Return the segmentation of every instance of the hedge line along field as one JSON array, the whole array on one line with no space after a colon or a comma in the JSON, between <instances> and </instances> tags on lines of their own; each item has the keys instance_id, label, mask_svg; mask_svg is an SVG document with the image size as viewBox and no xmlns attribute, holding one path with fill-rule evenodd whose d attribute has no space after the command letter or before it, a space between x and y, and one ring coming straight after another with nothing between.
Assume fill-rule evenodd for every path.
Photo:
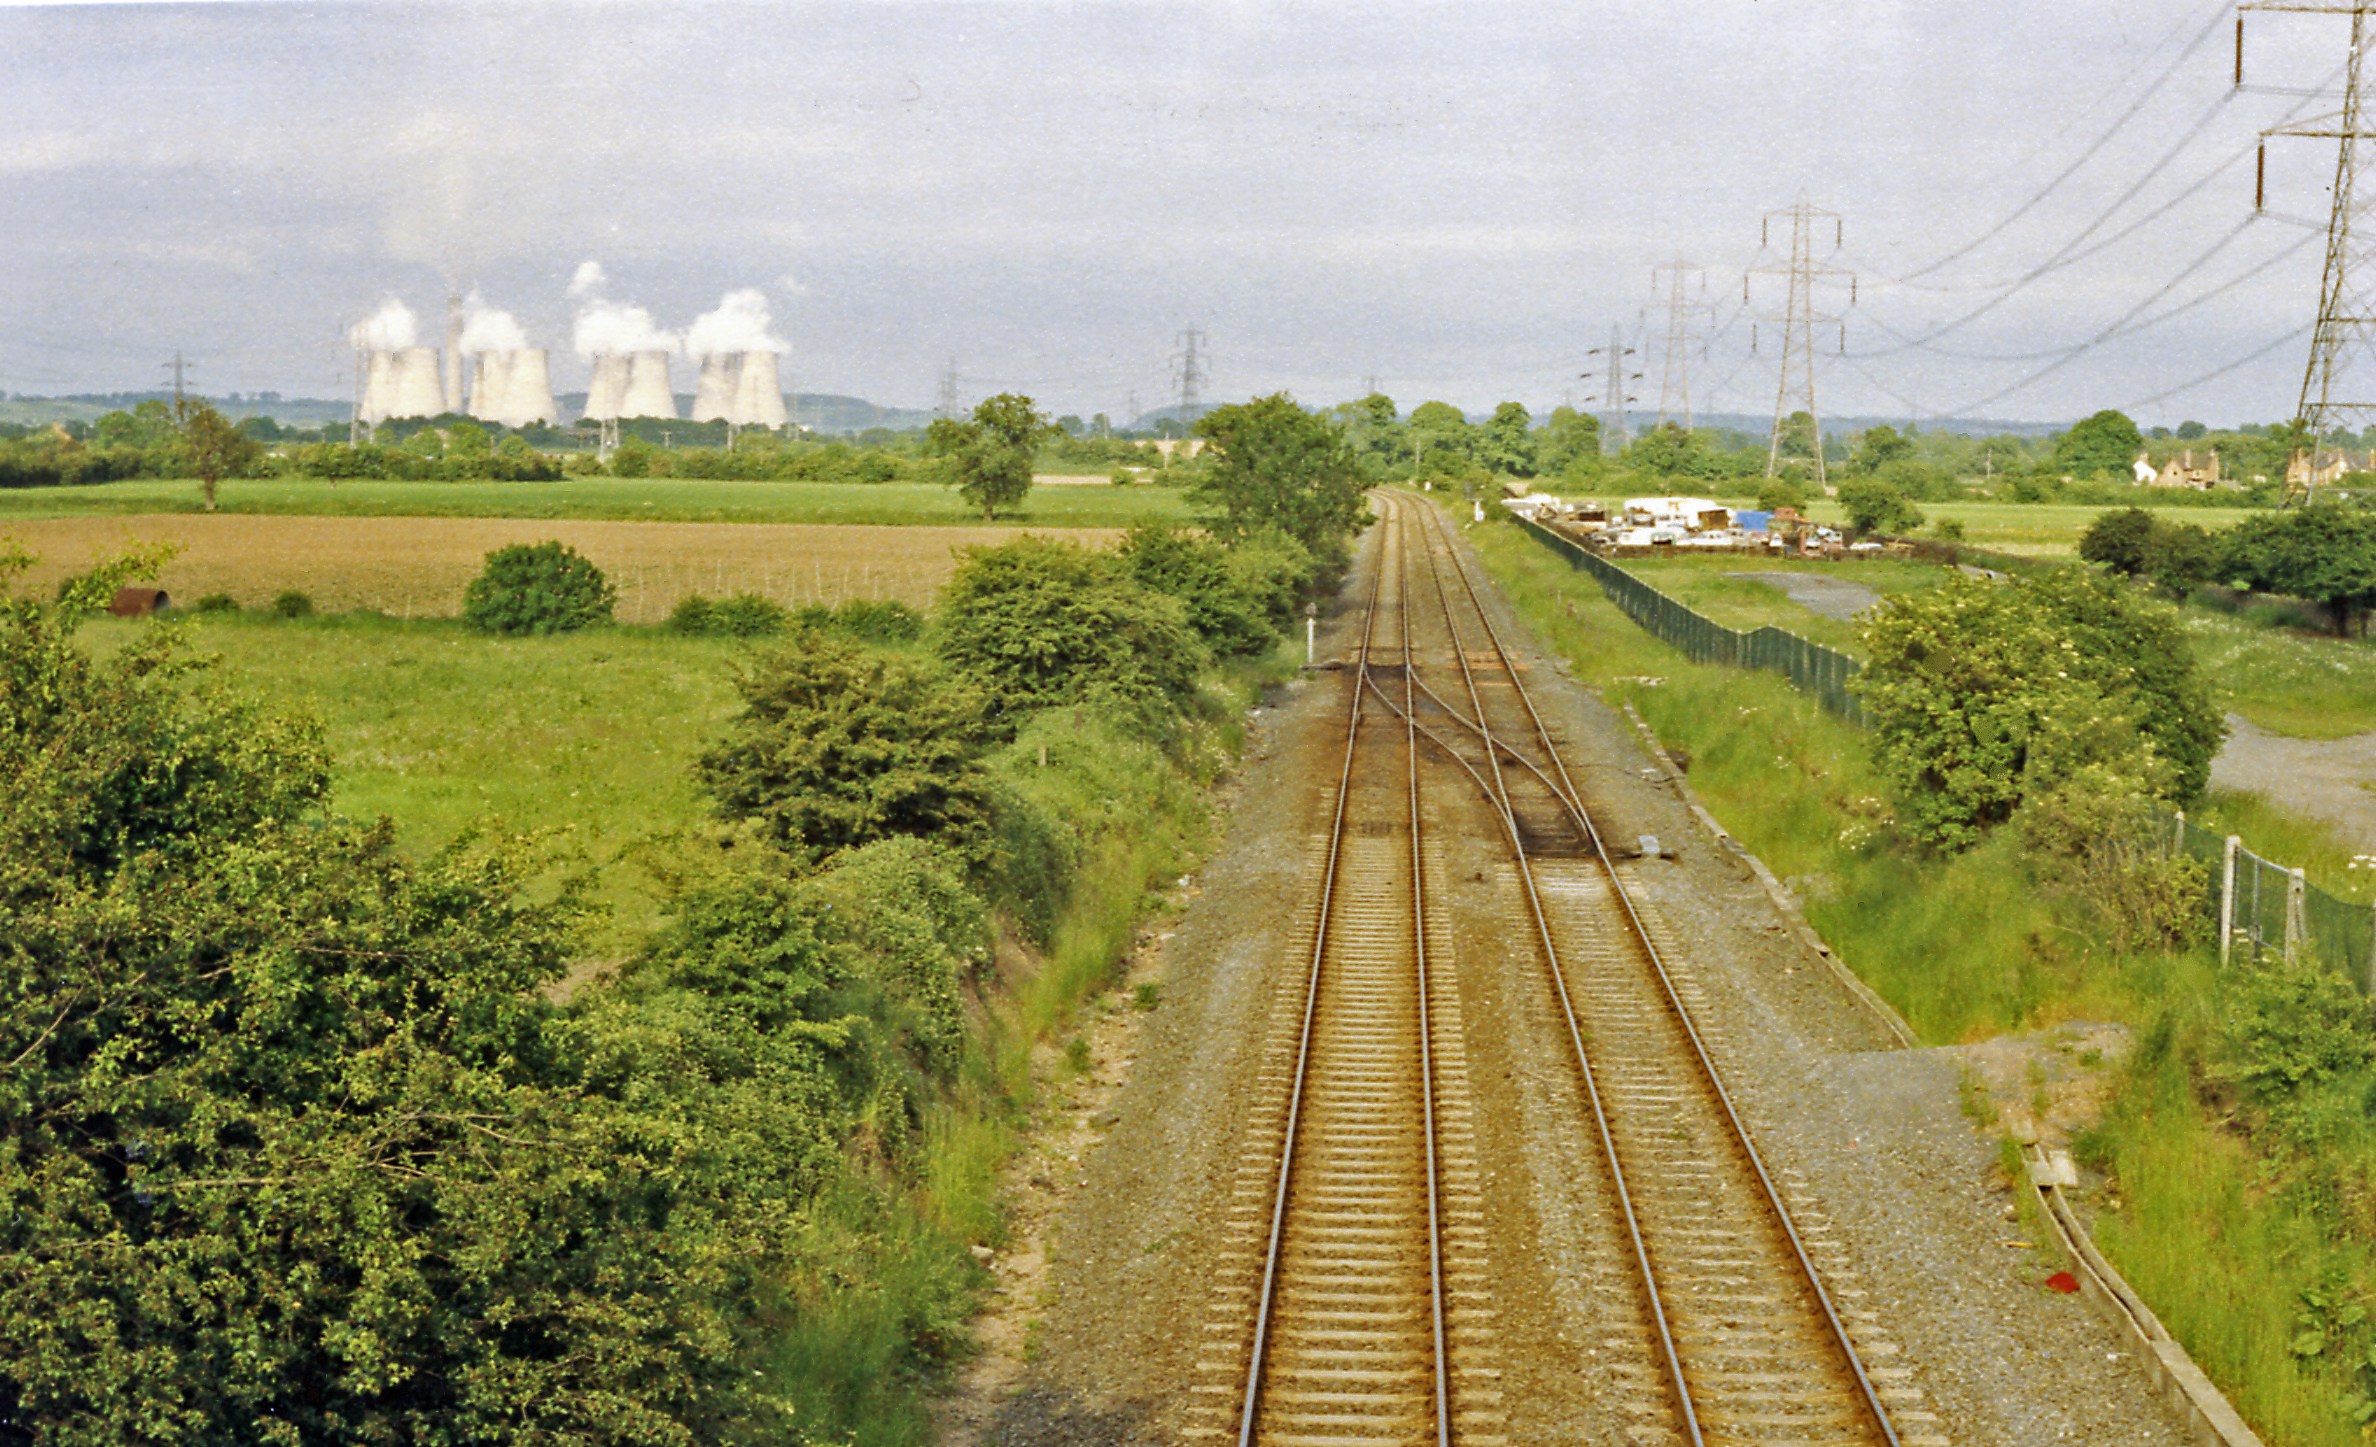
<instances>
[{"instance_id":1,"label":"hedge line along field","mask_svg":"<svg viewBox=\"0 0 2376 1447\"><path fill-rule=\"evenodd\" d=\"M221 512L334 517L482 518L961 526L978 523L981 514L948 486L929 482L857 483L589 477L548 482L340 480L305 478L240 479L223 482L218 495ZM1189 510L1182 488L1164 485L1114 486L1108 481L1043 473L1020 505L1001 514L1008 524L1039 528L1122 528L1144 521L1187 521ZM80 487L0 488L0 519L202 513L200 483L190 479L140 478Z\"/></svg>"},{"instance_id":2,"label":"hedge line along field","mask_svg":"<svg viewBox=\"0 0 2376 1447\"><path fill-rule=\"evenodd\" d=\"M397 518L170 514L0 520L0 537L21 540L40 560L21 586L39 592L134 543L170 542L181 549L156 580L177 606L225 593L247 608L264 607L286 589L305 593L318 612L372 611L403 619L456 617L465 587L481 570L486 552L511 544L559 540L593 560L619 589L618 620L629 623L661 622L683 597L756 593L792 607L850 599L897 600L925 610L954 570L960 548L1004 542L1029 529L1011 527L818 525L477 518ZM1120 535L1116 529L1061 529L1063 536L1102 547Z\"/></svg>"}]
</instances>

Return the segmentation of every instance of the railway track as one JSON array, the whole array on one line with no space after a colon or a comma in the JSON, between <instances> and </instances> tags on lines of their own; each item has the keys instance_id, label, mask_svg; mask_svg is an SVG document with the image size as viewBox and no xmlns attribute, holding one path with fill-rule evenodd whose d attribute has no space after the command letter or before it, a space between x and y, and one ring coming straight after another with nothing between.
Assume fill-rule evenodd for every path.
<instances>
[{"instance_id":1,"label":"railway track","mask_svg":"<svg viewBox=\"0 0 2376 1447\"><path fill-rule=\"evenodd\" d=\"M1609 1439L1650 1443L1943 1444L1904 1366L1866 1367L1895 1353L1875 1316L1857 1308L1850 1264L1789 1210L1806 1193L1767 1171L1742 1127L1688 1004L1695 985L1658 950L1656 904L1637 897L1591 814L1434 507L1389 495L1347 693L1333 815L1313 840L1314 903L1272 1036L1232 1203L1226 1264L1202 1328L1189 1437L1299 1447L1359 1442L1486 1446L1509 1440L1486 1210L1442 882L1451 866L1443 817L1485 805L1498 825L1518 912L1505 947L1532 953L1542 1003L1570 1044L1576 1125L1594 1144L1612 1219L1599 1233L1594 1272L1632 1305L1598 1327Z\"/></svg>"}]
</instances>

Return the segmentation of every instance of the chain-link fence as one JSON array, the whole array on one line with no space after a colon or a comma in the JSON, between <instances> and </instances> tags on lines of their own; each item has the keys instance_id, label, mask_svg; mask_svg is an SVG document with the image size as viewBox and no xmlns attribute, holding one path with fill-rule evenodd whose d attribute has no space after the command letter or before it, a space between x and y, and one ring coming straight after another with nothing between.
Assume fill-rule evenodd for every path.
<instances>
[{"instance_id":1,"label":"chain-link fence","mask_svg":"<svg viewBox=\"0 0 2376 1447\"><path fill-rule=\"evenodd\" d=\"M2220 924L2223 963L2239 954L2320 960L2343 973L2365 994L2376 999L2376 908L2344 901L2309 883L2304 873L2260 858L2232 836L2215 835L2175 812L2164 817L2180 849L2208 866L2210 882L2206 904ZM1848 686L1861 666L1854 658L1770 626L1746 634L1723 626L1670 598L1583 544L1529 521L1525 525L1537 539L1597 581L1614 604L1641 627L1696 661L1779 671L1832 712L1861 725L1865 715Z\"/></svg>"}]
</instances>

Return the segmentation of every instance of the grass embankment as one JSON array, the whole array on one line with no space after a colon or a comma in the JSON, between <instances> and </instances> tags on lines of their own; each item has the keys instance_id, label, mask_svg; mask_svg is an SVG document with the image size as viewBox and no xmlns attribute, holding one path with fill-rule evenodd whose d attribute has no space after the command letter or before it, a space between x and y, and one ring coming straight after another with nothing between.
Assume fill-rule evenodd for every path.
<instances>
[{"instance_id":1,"label":"grass embankment","mask_svg":"<svg viewBox=\"0 0 2376 1447\"><path fill-rule=\"evenodd\" d=\"M2120 953L2104 944L2084 902L2033 877L2008 836L1952 860L1901 849L1889 838L1890 807L1858 732L1770 674L1695 666L1626 621L1592 583L1511 525L1468 529L1487 565L1542 638L1612 700L1634 702L1662 739L1690 750L1692 785L1719 819L1804 897L1808 918L1846 962L1906 1016L1924 1041L1947 1045L2076 1020L2121 1020L2139 1042L2108 1120L2074 1144L2113 1184L2097 1227L2100 1242L2190 1351L2270 1441L2283 1447L2344 1447L2364 1441L2347 1405L2360 1370L2344 1361L2369 1349L2365 1325L2334 1326L2331 1349L2302 1355L2304 1292L2338 1303L2366 1300L2375 1289L2365 1242L2333 1228L2367 1178L2347 1168L2319 1171L2239 1128L2222 1030L2260 988L2248 966L2222 971L2210 951ZM2330 1124L2342 1159L2364 1162L2370 1149L2367 1118L2343 1111Z\"/></svg>"},{"instance_id":2,"label":"grass embankment","mask_svg":"<svg viewBox=\"0 0 2376 1447\"><path fill-rule=\"evenodd\" d=\"M980 524L982 515L948 487L923 483L878 484L674 479L571 478L550 482L420 482L286 478L226 481L219 490L220 512L339 517L475 517L841 524ZM1045 527L1127 527L1143 522L1186 522L1188 515L1182 491L1171 486L1036 486L1017 509L998 514L998 525ZM201 512L202 500L194 480L136 479L87 487L0 489L0 518Z\"/></svg>"}]
</instances>

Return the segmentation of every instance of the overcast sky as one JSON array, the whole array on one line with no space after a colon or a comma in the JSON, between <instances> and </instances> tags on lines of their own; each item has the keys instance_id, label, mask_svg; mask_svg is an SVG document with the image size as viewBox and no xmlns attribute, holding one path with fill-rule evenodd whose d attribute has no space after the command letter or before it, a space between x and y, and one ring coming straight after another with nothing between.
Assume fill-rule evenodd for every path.
<instances>
[{"instance_id":1,"label":"overcast sky","mask_svg":"<svg viewBox=\"0 0 2376 1447\"><path fill-rule=\"evenodd\" d=\"M1611 328L1622 332L1637 417L1683 406L1667 365L1672 263L1686 262L1685 367L1692 410L1772 414L1781 384L1794 204L1814 211L1814 384L1820 413L2057 421L2116 406L2145 423L2275 421L2295 411L2317 303L2334 142L2271 140L2266 215L2253 219L2258 135L2336 106L2296 92L2339 81L2349 21L2326 16L2248 15L2247 92L2233 93L2234 7L2189 1L1579 0L1558 4L1100 4L237 4L0 8L0 389L36 395L155 386L178 348L203 391L351 396L350 329L394 298L442 334L448 294L475 292L551 352L557 389L584 387L572 334L585 307L638 308L676 334L738 290L762 291L789 387L929 408L953 363L961 402L1022 390L1056 413L1121 415L1175 400L1183 332L1197 330L1207 402L1284 390L1322 407L1378 386L1400 403L1597 405Z\"/></svg>"}]
</instances>

